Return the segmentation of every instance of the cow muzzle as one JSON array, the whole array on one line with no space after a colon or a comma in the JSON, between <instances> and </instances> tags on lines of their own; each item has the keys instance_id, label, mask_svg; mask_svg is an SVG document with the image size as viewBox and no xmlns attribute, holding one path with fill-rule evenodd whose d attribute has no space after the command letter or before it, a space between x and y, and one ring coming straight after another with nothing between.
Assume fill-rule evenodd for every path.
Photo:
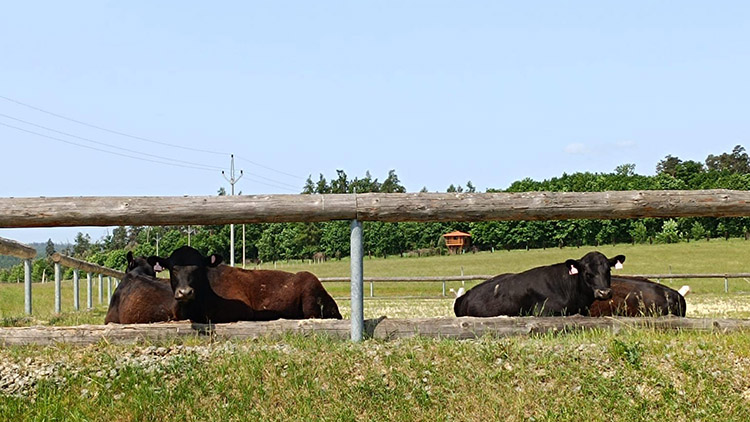
<instances>
[{"instance_id":1,"label":"cow muzzle","mask_svg":"<svg viewBox=\"0 0 750 422\"><path fill-rule=\"evenodd\" d=\"M183 287L185 288L180 288L176 289L174 296L175 300L180 301L184 301L191 300L194 296L194 289L190 287Z\"/></svg>"},{"instance_id":2,"label":"cow muzzle","mask_svg":"<svg viewBox=\"0 0 750 422\"><path fill-rule=\"evenodd\" d=\"M612 293L611 289L607 288L608 289L595 289L594 292L595 299L600 300L607 300L611 298L612 297Z\"/></svg>"}]
</instances>

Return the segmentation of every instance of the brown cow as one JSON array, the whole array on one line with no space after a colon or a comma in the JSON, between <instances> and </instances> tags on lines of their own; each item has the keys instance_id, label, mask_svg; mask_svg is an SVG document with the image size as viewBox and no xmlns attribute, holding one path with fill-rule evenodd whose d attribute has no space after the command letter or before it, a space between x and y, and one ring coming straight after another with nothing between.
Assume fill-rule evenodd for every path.
<instances>
[{"instance_id":1,"label":"brown cow","mask_svg":"<svg viewBox=\"0 0 750 422\"><path fill-rule=\"evenodd\" d=\"M123 324L138 323L148 323L181 319L176 316L176 302L168 281L155 278L155 270L147 261L146 257L134 258L132 252L128 252L127 257L128 263L125 275L111 298L108 311L104 323L119 323Z\"/></svg>"},{"instance_id":2,"label":"brown cow","mask_svg":"<svg viewBox=\"0 0 750 422\"><path fill-rule=\"evenodd\" d=\"M684 317L686 310L686 303L682 293L663 285L641 277L625 276L612 276L611 281L612 298L608 300L596 301L590 306L589 316L607 316L611 315L636 317L637 316L654 316L673 315Z\"/></svg>"},{"instance_id":3,"label":"brown cow","mask_svg":"<svg viewBox=\"0 0 750 422\"><path fill-rule=\"evenodd\" d=\"M154 256L148 258L149 264L170 270L170 281L180 314L193 321L218 323L245 320L258 320L320 318L342 318L337 305L316 276L308 272L290 273L282 271L262 270L247 270L221 265L222 257L216 254L206 257L195 249L184 245L172 253L168 259Z\"/></svg>"}]
</instances>

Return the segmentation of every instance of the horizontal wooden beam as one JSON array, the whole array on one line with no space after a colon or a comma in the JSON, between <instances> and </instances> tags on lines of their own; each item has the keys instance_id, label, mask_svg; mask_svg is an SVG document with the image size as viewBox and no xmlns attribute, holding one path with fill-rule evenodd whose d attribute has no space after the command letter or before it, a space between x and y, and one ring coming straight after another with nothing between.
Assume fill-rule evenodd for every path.
<instances>
[{"instance_id":1,"label":"horizontal wooden beam","mask_svg":"<svg viewBox=\"0 0 750 422\"><path fill-rule=\"evenodd\" d=\"M355 196L351 195L239 195L233 196L125 197L78 197L0 198L0 227L58 227L81 226L149 225L157 226L244 223L345 220L356 218Z\"/></svg>"},{"instance_id":2,"label":"horizontal wooden beam","mask_svg":"<svg viewBox=\"0 0 750 422\"><path fill-rule=\"evenodd\" d=\"M51 257L53 262L58 263L65 267L72 268L95 274L101 274L107 276L113 277L121 280L125 274L124 272L116 270L96 264L70 257L61 254L56 252Z\"/></svg>"},{"instance_id":3,"label":"horizontal wooden beam","mask_svg":"<svg viewBox=\"0 0 750 422\"><path fill-rule=\"evenodd\" d=\"M37 254L35 249L27 245L17 242L13 240L7 239L0 237L0 255L6 255L16 257L22 259L33 259Z\"/></svg>"},{"instance_id":4,"label":"horizontal wooden beam","mask_svg":"<svg viewBox=\"0 0 750 422\"><path fill-rule=\"evenodd\" d=\"M705 319L669 317L650 318L610 317L597 318L577 316L564 317L506 317L478 318L472 317L448 318L391 319L383 317L364 321L366 337L387 340L418 336L440 338L469 339L484 336L500 337L584 330L597 330L616 331L644 328L662 330L704 331L722 333L750 330L750 320L736 319ZM343 340L350 339L350 320L309 319L305 320L282 320L263 322L241 322L211 325L191 323L187 321L163 323L122 325L117 324L62 327L53 326L11 327L0 328L0 346L19 345L48 345L62 343L83 345L96 343L102 340L112 343L133 343L143 341L171 340L177 337L192 337L209 336L220 339L237 338L242 339L284 335L290 333L306 335L314 333L327 335Z\"/></svg>"},{"instance_id":5,"label":"horizontal wooden beam","mask_svg":"<svg viewBox=\"0 0 750 422\"><path fill-rule=\"evenodd\" d=\"M211 224L350 220L399 222L520 220L611 219L653 217L729 217L750 216L750 191L702 190L698 191L637 191L486 193L427 193L405 194L371 193L362 194L214 196L192 197L64 197L42 198L0 198L0 228L27 227L139 225L204 225Z\"/></svg>"},{"instance_id":6,"label":"horizontal wooden beam","mask_svg":"<svg viewBox=\"0 0 750 422\"><path fill-rule=\"evenodd\" d=\"M678 191L655 191L564 192L480 193L363 194L357 196L357 216L361 221L373 220L390 222L405 221L457 221L611 219L654 217L727 217L750 216L750 192L726 190Z\"/></svg>"}]
</instances>

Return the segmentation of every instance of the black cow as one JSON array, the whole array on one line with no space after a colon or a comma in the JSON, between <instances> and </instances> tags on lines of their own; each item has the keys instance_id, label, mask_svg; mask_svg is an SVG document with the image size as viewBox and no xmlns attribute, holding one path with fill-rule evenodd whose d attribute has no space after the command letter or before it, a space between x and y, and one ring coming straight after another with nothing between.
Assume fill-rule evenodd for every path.
<instances>
[{"instance_id":1,"label":"black cow","mask_svg":"<svg viewBox=\"0 0 750 422\"><path fill-rule=\"evenodd\" d=\"M454 311L457 316L468 316L487 317L503 315L515 316L588 314L588 309L594 301L607 299L611 296L610 283L611 278L610 267L620 267L625 260L625 256L619 255L611 259L598 252L590 252L579 260L570 259L563 263L534 268L518 274L502 274L475 286L454 301Z\"/></svg>"},{"instance_id":2,"label":"black cow","mask_svg":"<svg viewBox=\"0 0 750 422\"><path fill-rule=\"evenodd\" d=\"M218 323L245 320L302 319L307 318L342 318L337 305L316 276L308 272L291 273L282 271L260 270L246 270L220 264L223 258L216 254L206 257L195 249L184 245L172 253L168 259L154 256L148 258L149 265L162 267L170 270L170 280L174 297L178 302L179 313L196 322L211 322Z\"/></svg>"},{"instance_id":3,"label":"black cow","mask_svg":"<svg viewBox=\"0 0 750 422\"><path fill-rule=\"evenodd\" d=\"M596 301L591 305L590 316L607 316L611 315L626 316L654 316L673 315L684 317L686 312L686 303L682 294L671 288L644 278L631 276L612 276L611 283L612 297L608 300Z\"/></svg>"},{"instance_id":4,"label":"black cow","mask_svg":"<svg viewBox=\"0 0 750 422\"><path fill-rule=\"evenodd\" d=\"M177 315L176 302L168 281L155 278L156 273L145 257L134 258L132 252L128 252L127 257L128 262L126 272L111 298L108 311L104 323L147 323L182 319Z\"/></svg>"}]
</instances>

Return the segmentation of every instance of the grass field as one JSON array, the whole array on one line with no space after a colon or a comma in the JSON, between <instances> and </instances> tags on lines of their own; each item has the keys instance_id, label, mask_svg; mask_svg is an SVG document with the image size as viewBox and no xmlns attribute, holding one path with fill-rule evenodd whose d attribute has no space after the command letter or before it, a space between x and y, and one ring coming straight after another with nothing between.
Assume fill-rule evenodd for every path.
<instances>
[{"instance_id":1,"label":"grass field","mask_svg":"<svg viewBox=\"0 0 750 422\"><path fill-rule=\"evenodd\" d=\"M385 342L370 340L357 344L316 336L213 342L206 338L189 338L153 344L33 347L8 347L0 349L0 421L159 421L240 421L260 419L274 421L483 421L490 420L583 421L632 421L695 420L750 421L750 333L663 332L641 328L614 333L597 331L497 339L487 337L469 341L416 339ZM473 274L510 272L582 256L592 247L469 254L449 257L365 259L365 275L377 276L456 275ZM626 254L624 273L749 272L743 261L750 251L750 242L734 240L671 245L610 246L598 248L607 255ZM441 298L441 283L375 283L375 298L365 300L365 317L419 317L451 315L452 297ZM24 318L22 285L0 285L0 314L5 325L102 323L106 306L83 312L72 312L72 289L70 281L64 283L63 315L52 315L54 284L34 285L34 317ZM673 287L689 283L694 291L687 297L689 317L750 317L750 284L744 280L730 280L730 293L723 293L723 280L674 280ZM344 260L313 265L302 262L277 264L277 268L290 271L309 270L320 276L348 276L349 262ZM326 283L326 287L336 297L343 314L348 317L349 283ZM84 287L80 303L86 304ZM405 299L393 296L423 296ZM448 285L457 289L460 281Z\"/></svg>"},{"instance_id":2,"label":"grass field","mask_svg":"<svg viewBox=\"0 0 750 422\"><path fill-rule=\"evenodd\" d=\"M635 245L602 246L597 249L609 256L624 254L627 258L624 269L615 273L624 274L667 273L731 273L750 272L750 265L744 259L750 255L750 242L738 239L663 245ZM569 258L579 258L594 248L556 248L543 250L523 250L487 252L460 255L417 258L364 258L364 272L366 276L447 276L465 274L495 274L520 271L536 266L559 262ZM440 298L443 285L439 282L376 282L374 286L374 299L369 299L370 285L365 283L365 318L374 318L385 315L389 317L427 317L452 315L452 297ZM35 283L33 289L33 318L23 318L23 286L18 284L0 284L0 317L5 325L26 325L38 323L61 325L75 325L85 323L101 323L104 318L106 304L85 312L72 312L73 297L72 282L63 282L63 314L53 315L54 283ZM730 279L730 293L725 295L723 279L694 279L690 280L662 280L664 284L677 288L688 283L692 290L687 299L689 317L750 318L750 281L743 279ZM333 261L316 264L301 262L266 264L260 268L290 271L310 271L321 277L349 276L349 260ZM344 315L348 316L349 283L326 283L326 287L337 300ZM85 278L81 283L81 304L85 307ZM459 289L461 282L447 282L447 288ZM394 296L424 297L424 299L395 299ZM94 302L98 299L97 280L94 280ZM466 288L470 287L477 282L466 282Z\"/></svg>"}]
</instances>

